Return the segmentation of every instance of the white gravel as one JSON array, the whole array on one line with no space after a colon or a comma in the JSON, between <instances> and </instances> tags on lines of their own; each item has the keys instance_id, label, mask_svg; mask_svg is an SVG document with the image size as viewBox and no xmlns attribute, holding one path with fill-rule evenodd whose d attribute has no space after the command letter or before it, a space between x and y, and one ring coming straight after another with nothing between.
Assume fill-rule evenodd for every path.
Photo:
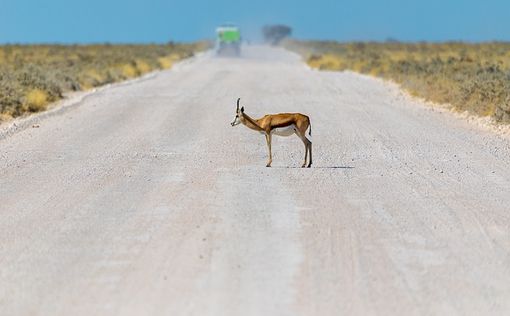
<instances>
[{"instance_id":1,"label":"white gravel","mask_svg":"<svg viewBox=\"0 0 510 316\"><path fill-rule=\"evenodd\" d=\"M28 128L0 139L0 315L394 315L509 314L510 306L510 141L403 95L394 85L351 73L316 72L308 69L295 54L263 47L245 47L243 59L216 58L207 54L148 79L101 90L83 99L78 106L38 120L39 128ZM266 168L266 147L264 137L244 127L230 127L237 97L253 117L276 112L303 112L311 117L314 143L314 167L301 170L304 148L298 137L273 139L273 168Z\"/></svg>"}]
</instances>

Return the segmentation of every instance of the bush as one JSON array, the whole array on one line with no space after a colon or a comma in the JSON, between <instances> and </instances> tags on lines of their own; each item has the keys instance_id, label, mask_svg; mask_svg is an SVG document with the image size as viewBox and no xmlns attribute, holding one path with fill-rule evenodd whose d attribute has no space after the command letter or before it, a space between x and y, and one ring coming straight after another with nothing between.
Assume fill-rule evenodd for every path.
<instances>
[{"instance_id":1,"label":"bush","mask_svg":"<svg viewBox=\"0 0 510 316\"><path fill-rule=\"evenodd\" d=\"M31 90L26 94L25 101L25 105L29 112L36 112L41 111L46 109L46 106L48 102L48 94L44 91L40 89L36 88Z\"/></svg>"},{"instance_id":2,"label":"bush","mask_svg":"<svg viewBox=\"0 0 510 316\"><path fill-rule=\"evenodd\" d=\"M291 35L292 31L293 30L289 27L285 25L267 25L262 28L262 32L265 42L268 43L272 45L276 45L280 43L283 39Z\"/></svg>"}]
</instances>

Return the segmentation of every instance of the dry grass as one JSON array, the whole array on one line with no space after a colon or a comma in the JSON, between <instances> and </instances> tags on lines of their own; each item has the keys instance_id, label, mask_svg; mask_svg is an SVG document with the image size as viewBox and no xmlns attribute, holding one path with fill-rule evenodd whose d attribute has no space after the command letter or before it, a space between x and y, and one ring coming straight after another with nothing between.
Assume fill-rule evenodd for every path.
<instances>
[{"instance_id":1,"label":"dry grass","mask_svg":"<svg viewBox=\"0 0 510 316\"><path fill-rule=\"evenodd\" d=\"M180 59L179 55L175 54L172 54L170 55L158 58L159 66L163 69L167 69L171 68L174 63Z\"/></svg>"},{"instance_id":2,"label":"dry grass","mask_svg":"<svg viewBox=\"0 0 510 316\"><path fill-rule=\"evenodd\" d=\"M31 90L27 92L24 104L28 111L32 112L36 112L41 111L46 109L46 106L48 102L48 95L45 91L36 88Z\"/></svg>"},{"instance_id":3,"label":"dry grass","mask_svg":"<svg viewBox=\"0 0 510 316\"><path fill-rule=\"evenodd\" d=\"M349 70L393 80L414 95L434 102L451 104L452 108L459 111L467 111L482 116L491 116L502 122L510 122L510 43L486 43L482 44L448 43L348 43L309 41L287 41L285 46L302 54L311 67L324 70Z\"/></svg>"},{"instance_id":4,"label":"dry grass","mask_svg":"<svg viewBox=\"0 0 510 316\"><path fill-rule=\"evenodd\" d=\"M126 79L131 78L132 78L138 75L137 69L133 65L129 64L126 64L121 66L121 72L122 76L126 78Z\"/></svg>"},{"instance_id":5,"label":"dry grass","mask_svg":"<svg viewBox=\"0 0 510 316\"><path fill-rule=\"evenodd\" d=\"M64 92L86 90L95 87L136 77L157 69L168 69L177 61L191 56L196 52L207 49L209 44L205 41L191 44L141 45L7 45L0 46L0 122L30 112L35 112L45 110L48 104L62 98Z\"/></svg>"}]
</instances>

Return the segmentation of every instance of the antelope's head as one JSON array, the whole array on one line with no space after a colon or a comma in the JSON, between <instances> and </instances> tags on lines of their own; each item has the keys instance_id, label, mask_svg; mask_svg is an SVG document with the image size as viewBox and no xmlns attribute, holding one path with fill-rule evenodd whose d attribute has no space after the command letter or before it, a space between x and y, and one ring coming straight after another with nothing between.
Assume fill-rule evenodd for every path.
<instances>
[{"instance_id":1,"label":"antelope's head","mask_svg":"<svg viewBox=\"0 0 510 316\"><path fill-rule=\"evenodd\" d=\"M231 126L235 126L240 124L241 123L242 115L244 112L244 107L239 108L240 97L239 99L238 97L237 103L236 114L234 120L231 124Z\"/></svg>"}]
</instances>

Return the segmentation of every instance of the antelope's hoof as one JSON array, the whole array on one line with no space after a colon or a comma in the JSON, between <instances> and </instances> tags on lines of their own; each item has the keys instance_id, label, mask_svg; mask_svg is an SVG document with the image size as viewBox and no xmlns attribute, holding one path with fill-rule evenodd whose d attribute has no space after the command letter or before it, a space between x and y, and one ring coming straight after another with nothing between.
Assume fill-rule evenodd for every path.
<instances>
[{"instance_id":1,"label":"antelope's hoof","mask_svg":"<svg viewBox=\"0 0 510 316\"><path fill-rule=\"evenodd\" d=\"M312 164L311 163L306 167L309 168L310 168Z\"/></svg>"},{"instance_id":2,"label":"antelope's hoof","mask_svg":"<svg viewBox=\"0 0 510 316\"><path fill-rule=\"evenodd\" d=\"M306 163L302 165L301 168L305 168L306 167Z\"/></svg>"},{"instance_id":3,"label":"antelope's hoof","mask_svg":"<svg viewBox=\"0 0 510 316\"><path fill-rule=\"evenodd\" d=\"M266 167L271 167L271 164L267 164Z\"/></svg>"}]
</instances>

